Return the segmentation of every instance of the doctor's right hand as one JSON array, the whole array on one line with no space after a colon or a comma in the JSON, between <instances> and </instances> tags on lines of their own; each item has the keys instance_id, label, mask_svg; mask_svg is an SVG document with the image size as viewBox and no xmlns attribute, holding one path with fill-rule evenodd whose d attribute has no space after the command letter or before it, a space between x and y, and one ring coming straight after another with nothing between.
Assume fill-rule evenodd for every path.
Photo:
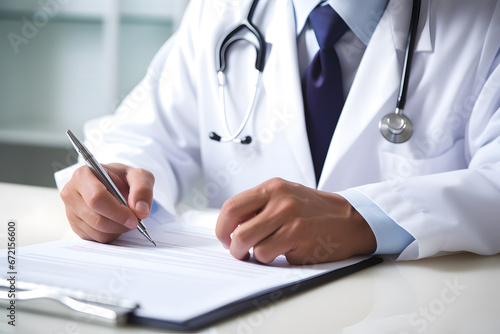
<instances>
[{"instance_id":1,"label":"doctor's right hand","mask_svg":"<svg viewBox=\"0 0 500 334\"><path fill-rule=\"evenodd\" d=\"M65 205L67 218L74 232L82 239L108 243L118 238L121 234L137 227L138 218L144 219L149 216L153 200L153 193L154 177L152 173L143 169L139 169L120 164L115 163L102 165L128 203L129 207L122 205L95 176L88 166L82 166L75 171L71 179L62 190L60 195Z\"/></svg>"}]
</instances>

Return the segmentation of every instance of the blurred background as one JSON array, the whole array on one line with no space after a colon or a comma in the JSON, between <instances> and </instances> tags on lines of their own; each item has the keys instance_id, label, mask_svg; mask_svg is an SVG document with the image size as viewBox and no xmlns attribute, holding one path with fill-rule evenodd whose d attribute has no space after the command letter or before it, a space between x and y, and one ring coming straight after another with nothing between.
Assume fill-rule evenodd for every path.
<instances>
[{"instance_id":1,"label":"blurred background","mask_svg":"<svg viewBox=\"0 0 500 334\"><path fill-rule=\"evenodd\" d=\"M119 103L142 78L145 74L149 63L162 44L171 36L179 24L188 0L0 0L0 182L4 182L56 187L52 173L76 162L77 156L65 134L66 129L72 129L78 136L82 136L82 126L85 121L113 112Z\"/></svg>"}]
</instances>

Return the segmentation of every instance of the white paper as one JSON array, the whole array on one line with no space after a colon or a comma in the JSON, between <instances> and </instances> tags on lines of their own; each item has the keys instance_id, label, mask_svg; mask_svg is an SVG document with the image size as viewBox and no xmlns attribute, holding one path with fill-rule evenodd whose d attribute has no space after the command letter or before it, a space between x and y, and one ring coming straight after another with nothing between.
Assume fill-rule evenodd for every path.
<instances>
[{"instance_id":1,"label":"white paper","mask_svg":"<svg viewBox=\"0 0 500 334\"><path fill-rule=\"evenodd\" d=\"M67 240L20 248L18 259L18 281L35 283L67 290L83 292L97 297L97 301L104 301L108 298L136 301L141 307L136 311L138 316L177 322L182 322L245 297L289 283L312 277L362 261L368 257L358 257L339 262L316 265L290 266L282 255L269 266L249 261L241 261L234 259L215 237L213 226L202 226L183 223L169 223L149 230L158 247L152 246L137 230L128 233L111 245L81 240Z\"/></svg>"}]
</instances>

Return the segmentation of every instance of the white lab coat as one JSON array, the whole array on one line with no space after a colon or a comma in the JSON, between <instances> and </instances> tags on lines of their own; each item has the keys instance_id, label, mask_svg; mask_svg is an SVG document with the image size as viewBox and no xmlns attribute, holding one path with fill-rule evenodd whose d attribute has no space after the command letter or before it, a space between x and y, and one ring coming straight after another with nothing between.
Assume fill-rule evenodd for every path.
<instances>
[{"instance_id":1,"label":"white lab coat","mask_svg":"<svg viewBox=\"0 0 500 334\"><path fill-rule=\"evenodd\" d=\"M392 144L384 139L378 130L378 121L386 114L394 111L398 92L411 9L411 1L391 0L367 47L334 134L317 189L333 192L353 188L367 196L416 239L400 255L399 259L413 259L460 251L492 254L500 251L500 65L500 3L496 1L442 0L423 0L405 113L416 127L413 137L404 144ZM181 197L191 192L191 204L195 207L206 199L211 206L220 206L227 198L273 177L279 177L316 188L305 124L298 62L293 8L290 0L260 0L254 20L267 40L267 58L255 111L243 133L254 138L250 145L216 142L209 139L210 131L224 133L215 66L215 51L219 37L242 17L249 1L192 0L178 31L157 54L144 80L126 99L114 116L93 121L86 126L87 142L103 162L115 161L148 169L156 175L155 198L162 208L172 212ZM238 127L251 100L255 53L249 44L237 43L229 50L227 73L228 91L227 106L230 129ZM193 184L201 174L206 182L192 189ZM374 29L373 23L367 22L366 29ZM353 48L342 52L360 52Z\"/></svg>"}]
</instances>

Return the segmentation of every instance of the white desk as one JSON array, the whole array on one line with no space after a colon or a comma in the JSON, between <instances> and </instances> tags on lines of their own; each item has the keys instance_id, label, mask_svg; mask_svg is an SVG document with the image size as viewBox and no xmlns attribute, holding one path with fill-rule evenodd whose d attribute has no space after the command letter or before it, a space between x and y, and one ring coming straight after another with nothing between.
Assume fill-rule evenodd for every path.
<instances>
[{"instance_id":1,"label":"white desk","mask_svg":"<svg viewBox=\"0 0 500 334\"><path fill-rule=\"evenodd\" d=\"M486 257L469 254L460 254L445 257L400 263L388 261L369 269L330 283L272 305L234 317L198 332L215 334L306 333L463 333L500 333L500 255ZM24 186L0 183L0 228L6 230L8 220L13 219L17 222L18 247L58 239L75 237L66 221L63 205L55 189ZM131 326L116 328L104 327L77 321L18 311L15 332L6 322L4 312L0 310L0 333L27 333L73 334L100 333L166 333L159 330ZM6 248L5 230L0 232L0 248Z\"/></svg>"}]
</instances>

